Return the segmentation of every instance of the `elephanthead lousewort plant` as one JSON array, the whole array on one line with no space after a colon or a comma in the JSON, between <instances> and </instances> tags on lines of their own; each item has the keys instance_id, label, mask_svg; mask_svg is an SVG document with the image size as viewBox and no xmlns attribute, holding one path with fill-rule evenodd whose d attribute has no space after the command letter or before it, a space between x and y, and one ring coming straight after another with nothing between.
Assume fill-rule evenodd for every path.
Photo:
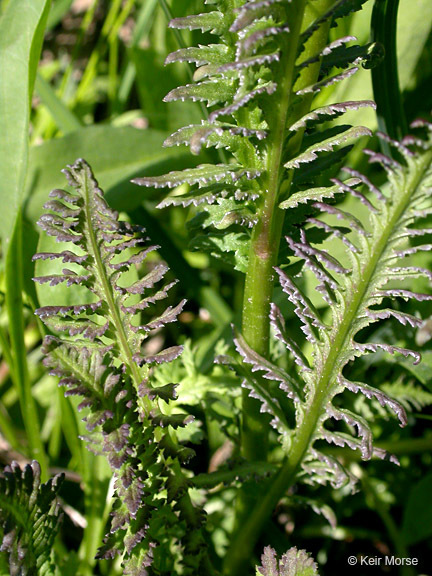
<instances>
[{"instance_id":1,"label":"elephanthead lousewort plant","mask_svg":"<svg viewBox=\"0 0 432 576\"><path fill-rule=\"evenodd\" d=\"M231 398L237 412L223 418L222 429L236 457L209 474L194 474L193 434L187 434L198 412L183 399L177 374L183 348L179 343L153 353L148 345L155 332L176 321L187 301L163 305L177 281L165 279L169 267L154 256L157 250L142 227L123 220L108 205L88 163L80 159L65 170L69 188L52 191L38 226L62 245L58 251L37 253L35 261L57 260L65 267L58 273L35 277L39 284L81 286L84 300L59 306L45 306L35 311L50 332L43 341L44 363L59 380L67 396L79 396L88 433L84 438L91 450L106 457L113 473L113 507L105 541L100 543L99 559L114 559L119 555L124 575L246 575L259 561L254 549L279 502L306 487L329 484L336 489L356 486L356 476L334 446L358 451L362 460L377 458L398 463L396 457L374 444L372 426L375 414L393 415L402 427L407 424L406 405L366 378L364 356L374 353L406 357L416 365L421 360L419 352L387 337L383 326L399 323L408 330L422 326L421 303L432 299L431 293L415 290L419 279L432 280L432 273L418 261L418 255L431 249L432 125L423 119L412 123L411 134L398 141L379 133L390 154L366 148L368 175L349 167L347 156L357 142L372 135L368 128L344 123L345 114L376 105L371 101L328 102L329 87L348 80L360 67L371 68L382 60L382 47L375 43L360 46L352 36L338 36L333 29L367 0L205 0L206 12L173 19L170 28L204 33L202 43L170 53L166 63L185 62L196 66L192 83L170 90L165 101L190 100L205 103L208 110L202 122L181 128L166 139L165 146L189 146L192 155L204 155L208 163L158 176L143 176L133 181L143 187L172 189L159 203L159 209L181 206L189 210L192 247L226 262L245 277L241 320L232 326L233 337L216 346L215 367L224 383L214 394ZM292 548L278 560L275 551L267 546L255 573L262 576L318 574L315 562L303 551ZM50 563L22 531L4 531L3 548L8 550L16 575L42 561L48 575ZM233 517L223 543L215 544L210 506L211 491L222 484L233 488L229 501ZM41 530L47 530L45 553L58 512L47 498ZM47 487L51 499L57 481ZM19 498L20 470L14 497Z\"/></svg>"}]
</instances>

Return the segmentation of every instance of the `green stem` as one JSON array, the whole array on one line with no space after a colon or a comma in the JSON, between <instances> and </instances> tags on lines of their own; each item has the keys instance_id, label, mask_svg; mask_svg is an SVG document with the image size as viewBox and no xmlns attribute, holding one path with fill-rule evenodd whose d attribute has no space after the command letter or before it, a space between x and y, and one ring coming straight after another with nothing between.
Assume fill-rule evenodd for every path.
<instances>
[{"instance_id":1,"label":"green stem","mask_svg":"<svg viewBox=\"0 0 432 576\"><path fill-rule=\"evenodd\" d=\"M290 34L281 58L281 69L283 74L274 98L275 111L269 122L269 140L266 171L267 177L264 186L265 191L263 204L258 213L258 221L252 233L248 268L246 273L242 320L242 331L248 345L263 356L267 357L269 346L269 315L274 283L274 273L273 268L276 264L283 222L283 212L277 208L283 167L282 160L288 115L291 102L298 46L305 6L305 0L297 0L290 5ZM244 391L243 400L242 454L247 460L265 460L267 451L268 418L260 412L260 402L248 397L248 392Z\"/></svg>"},{"instance_id":2,"label":"green stem","mask_svg":"<svg viewBox=\"0 0 432 576\"><path fill-rule=\"evenodd\" d=\"M24 337L24 324L22 295L23 285L22 240L22 219L21 212L19 212L16 223L13 236L7 252L6 261L6 305L9 323L9 330L13 363L12 372L14 376L14 383L16 387L29 446L30 456L40 463L43 481L47 478L48 470L48 463L41 437L37 408L36 404L32 395L32 389L27 362L27 354Z\"/></svg>"},{"instance_id":3,"label":"green stem","mask_svg":"<svg viewBox=\"0 0 432 576\"><path fill-rule=\"evenodd\" d=\"M318 0L312 9L304 0L298 0L290 4L290 33L281 61L281 68L283 75L274 99L278 104L272 117L269 121L269 139L267 163L267 178L263 186L266 191L263 204L258 214L258 221L252 235L248 269L246 275L243 309L242 331L246 341L254 350L264 357L268 357L270 323L269 315L274 285L274 273L273 268L277 262L284 217L284 212L278 208L279 198L282 184L285 191L290 189L293 173L286 174L283 166L284 160L297 154L302 142L303 132L300 132L285 145L287 128L310 110L312 97L304 98L298 103L293 102L294 96L294 83L296 91L316 81L319 73L320 63L305 68L296 81L296 62L300 33L332 5L332 0ZM249 398L246 390L243 399L243 430L242 445L243 455L250 460L263 460L266 452L267 420L259 411L260 405L257 400ZM329 24L324 24L315 33L306 45L302 55L302 61L316 55L327 43Z\"/></svg>"},{"instance_id":4,"label":"green stem","mask_svg":"<svg viewBox=\"0 0 432 576\"><path fill-rule=\"evenodd\" d=\"M283 227L284 213L278 206L282 184L285 192L290 189L293 173L287 173L283 166L287 158L297 155L302 142L303 132L299 132L286 147L287 128L310 110L312 96L295 103L295 91L316 81L321 63L306 67L297 79L296 63L301 32L332 5L331 0L318 0L313 8L304 0L295 0L289 6L288 24L291 30L283 47L280 67L281 75L274 98L275 108L269 119L269 138L265 181L262 186L265 192L263 203L258 213L258 221L252 233L248 270L246 274L242 320L242 331L247 344L263 357L268 357L270 326L269 316L274 286L274 267L277 263L280 241ZM267 460L269 416L261 413L261 404L244 389L242 397L242 455L249 461ZM235 532L240 532L249 511L259 499L259 495L250 496L245 489L241 489L237 501ZM245 550L232 548L227 558L227 574L233 575L239 573L247 562L254 544L254 539ZM306 60L315 55L325 46L328 38L329 22L319 28L307 43L302 54L302 59Z\"/></svg>"},{"instance_id":5,"label":"green stem","mask_svg":"<svg viewBox=\"0 0 432 576\"><path fill-rule=\"evenodd\" d=\"M231 469L216 470L215 472L197 474L196 476L190 480L194 487L207 489L216 487L222 484L228 484L233 482L240 478L252 477L258 475L263 475L273 474L277 471L278 467L276 464L267 462L257 462L245 464Z\"/></svg>"},{"instance_id":6,"label":"green stem","mask_svg":"<svg viewBox=\"0 0 432 576\"><path fill-rule=\"evenodd\" d=\"M109 480L109 468L107 463L102 457L93 455L86 450L83 454L83 458L86 462L82 466L85 473L85 486L84 490L85 506L87 525L84 531L83 539L78 553L80 560L80 573L84 576L93 576L95 567L97 550L103 538L106 524L103 514L106 505Z\"/></svg>"},{"instance_id":7,"label":"green stem","mask_svg":"<svg viewBox=\"0 0 432 576\"><path fill-rule=\"evenodd\" d=\"M12 355L6 334L1 325L0 327L0 347L2 354L4 360L8 366L9 370L9 375L15 386L15 376L13 371L14 367L14 364Z\"/></svg>"}]
</instances>

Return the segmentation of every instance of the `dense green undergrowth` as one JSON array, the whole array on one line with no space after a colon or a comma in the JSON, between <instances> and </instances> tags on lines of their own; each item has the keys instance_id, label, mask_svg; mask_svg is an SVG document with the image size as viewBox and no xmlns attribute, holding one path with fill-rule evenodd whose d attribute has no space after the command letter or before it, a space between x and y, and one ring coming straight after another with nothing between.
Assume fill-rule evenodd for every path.
<instances>
[{"instance_id":1,"label":"dense green undergrowth","mask_svg":"<svg viewBox=\"0 0 432 576\"><path fill-rule=\"evenodd\" d=\"M401 576L427 574L431 532L431 332L432 138L429 54L432 22L427 0L344 0L124 0L105 1L36 0L29 11L24 0L0 1L0 138L2 287L0 391L0 574L119 575L213 575L307 576L365 572L362 558L379 558L375 572L388 573L387 558L409 559L390 568Z\"/></svg>"}]
</instances>

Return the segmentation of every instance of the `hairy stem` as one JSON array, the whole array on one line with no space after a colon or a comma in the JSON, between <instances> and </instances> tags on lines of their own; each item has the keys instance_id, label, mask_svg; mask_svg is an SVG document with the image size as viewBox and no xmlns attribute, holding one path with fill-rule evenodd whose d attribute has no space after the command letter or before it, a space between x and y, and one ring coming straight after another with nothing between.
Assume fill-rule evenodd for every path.
<instances>
[{"instance_id":1,"label":"hairy stem","mask_svg":"<svg viewBox=\"0 0 432 576\"><path fill-rule=\"evenodd\" d=\"M277 208L283 165L282 159L288 114L292 93L298 44L304 11L305 0L299 0L291 5L292 13L290 24L289 45L285 44L281 65L284 75L275 94L275 101L279 103L269 123L270 140L267 158L267 178L265 184L266 191L263 204L258 215L258 222L253 231L249 255L249 263L246 275L242 319L242 330L247 343L262 356L267 357L269 350L269 316L274 284L274 268L276 264L283 224L283 211ZM242 392L242 455L249 461L267 460L269 420L268 416L261 413L261 403L254 398L250 398L248 389ZM236 505L235 533L241 531L249 510L254 507L256 495L251 495L246 489L240 489Z\"/></svg>"},{"instance_id":2,"label":"hairy stem","mask_svg":"<svg viewBox=\"0 0 432 576\"><path fill-rule=\"evenodd\" d=\"M299 132L286 147L286 129L309 111L312 97L303 99L300 105L293 105L294 87L298 90L316 81L319 73L320 64L309 66L301 73L299 79L295 83L295 69L300 33L332 5L332 0L318 0L312 9L305 0L298 0L290 5L290 32L282 57L281 68L283 75L275 95L276 109L269 121L269 140L264 200L258 215L258 221L252 234L248 269L246 275L242 319L242 331L248 345L264 357L268 356L270 322L269 314L274 285L274 267L277 261L284 217L284 212L277 207L282 184L285 191L291 186L292 172L283 179L284 173L283 163L287 159L297 154L301 145L303 132ZM259 411L261 406L257 400L250 398L245 390L243 400L243 424L242 449L244 457L250 460L263 460L266 453L268 421ZM302 54L302 60L306 60L320 51L327 43L329 24L323 24L308 42Z\"/></svg>"},{"instance_id":3,"label":"hairy stem","mask_svg":"<svg viewBox=\"0 0 432 576\"><path fill-rule=\"evenodd\" d=\"M281 68L283 75L275 95L276 108L273 117L269 119L269 140L264 200L258 215L258 221L253 231L249 256L249 263L246 275L242 319L242 332L248 344L261 355L267 356L269 343L269 314L274 284L274 273L273 268L276 263L283 222L283 212L277 208L283 166L282 161L288 114L292 96L297 49L305 7L305 0L298 0L290 5L291 14L289 39L284 48L281 61ZM263 460L267 450L267 435L268 425L267 418L260 413L260 404L257 400L249 398L248 391L243 392L243 415L242 448L243 456L250 460Z\"/></svg>"},{"instance_id":4,"label":"hairy stem","mask_svg":"<svg viewBox=\"0 0 432 576\"><path fill-rule=\"evenodd\" d=\"M318 0L312 9L305 0L298 0L291 3L289 21L290 33L282 52L281 65L282 77L279 81L275 99L278 104L269 120L269 140L264 200L258 215L258 221L253 231L249 256L249 263L246 275L242 319L242 331L248 345L264 357L268 357L270 325L269 316L274 286L274 267L277 263L280 241L282 233L284 214L278 207L281 185L286 190L290 187L293 173L285 175L283 165L287 157L296 155L300 149L303 133L299 133L290 141L289 146L285 145L287 128L309 111L312 98L305 98L300 105L293 105L294 91L313 83L318 79L320 64L306 67L296 82L296 63L300 33L332 5L331 0ZM249 396L249 391L243 390L242 454L249 461L265 460L267 456L269 417L260 413L261 403ZM302 55L304 60L318 53L327 43L329 24L323 24L307 43ZM241 489L238 500L235 531L241 531L244 520L255 501ZM227 574L236 575L250 555L239 549L231 549L232 553L237 559L227 558Z\"/></svg>"}]
</instances>

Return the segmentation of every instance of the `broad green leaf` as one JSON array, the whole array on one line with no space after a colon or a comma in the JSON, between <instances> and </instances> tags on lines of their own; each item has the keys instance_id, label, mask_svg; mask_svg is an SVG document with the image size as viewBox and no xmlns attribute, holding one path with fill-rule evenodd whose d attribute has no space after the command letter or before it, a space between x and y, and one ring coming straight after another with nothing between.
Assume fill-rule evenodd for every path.
<instances>
[{"instance_id":1,"label":"broad green leaf","mask_svg":"<svg viewBox=\"0 0 432 576\"><path fill-rule=\"evenodd\" d=\"M71 164L79 157L83 157L94 167L101 185L107 192L107 198L114 209L127 211L136 208L149 193L127 182L134 176L145 173L149 175L162 172L168 167L179 165L184 158L190 158L186 151L178 149L169 150L163 149L162 144L167 134L152 130L139 130L129 127L95 126L76 131L62 138L49 141L39 146L32 147L30 151L29 174L27 191L28 201L25 214L30 221L35 222L42 212L42 207L51 189L64 186L64 178L61 172L67 164Z\"/></svg>"},{"instance_id":2,"label":"broad green leaf","mask_svg":"<svg viewBox=\"0 0 432 576\"><path fill-rule=\"evenodd\" d=\"M25 0L18 0L9 3L0 21L0 116L2 120L2 129L0 133L0 200L2 207L0 218L0 233L6 258L6 306L9 324L9 331L13 363L12 370L15 376L15 384L28 438L30 455L40 462L43 478L47 473L47 463L41 438L37 412L32 395L24 338L24 326L22 292L24 272L22 253L22 226L21 211L28 164L30 106L47 17L50 7L50 0L36 0L30 4Z\"/></svg>"},{"instance_id":3,"label":"broad green leaf","mask_svg":"<svg viewBox=\"0 0 432 576\"><path fill-rule=\"evenodd\" d=\"M7 560L7 556L5 552L1 552L0 555L0 576L8 576L9 572L9 568Z\"/></svg>"},{"instance_id":4,"label":"broad green leaf","mask_svg":"<svg viewBox=\"0 0 432 576\"><path fill-rule=\"evenodd\" d=\"M2 129L0 133L0 173L1 177L0 200L2 207L0 218L0 234L4 241L8 242L22 201L27 170L28 154L28 140L30 104L43 38L44 30L50 7L50 0L34 0L30 3L26 0L15 0L9 3L0 21L0 116L2 120Z\"/></svg>"}]
</instances>

